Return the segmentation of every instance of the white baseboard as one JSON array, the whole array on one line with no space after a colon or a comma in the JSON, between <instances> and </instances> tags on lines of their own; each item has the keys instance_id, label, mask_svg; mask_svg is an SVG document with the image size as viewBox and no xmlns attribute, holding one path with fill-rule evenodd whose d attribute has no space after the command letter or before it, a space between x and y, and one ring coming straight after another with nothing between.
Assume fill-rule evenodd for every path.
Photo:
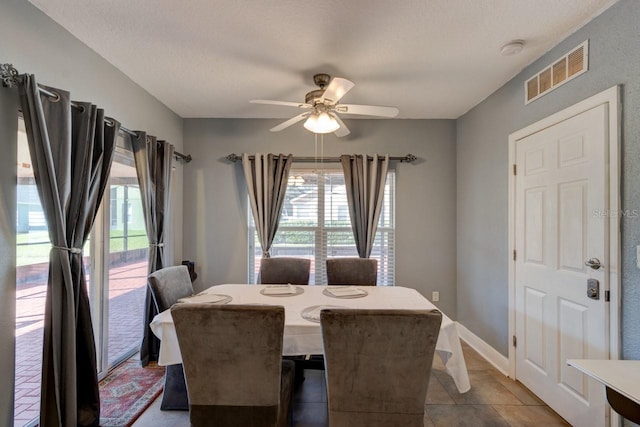
<instances>
[{"instance_id":1,"label":"white baseboard","mask_svg":"<svg viewBox=\"0 0 640 427\"><path fill-rule=\"evenodd\" d=\"M459 335L462 340L463 340L491 364L506 376L508 376L508 372L509 362L508 358L503 355L460 323L456 321Z\"/></svg>"}]
</instances>

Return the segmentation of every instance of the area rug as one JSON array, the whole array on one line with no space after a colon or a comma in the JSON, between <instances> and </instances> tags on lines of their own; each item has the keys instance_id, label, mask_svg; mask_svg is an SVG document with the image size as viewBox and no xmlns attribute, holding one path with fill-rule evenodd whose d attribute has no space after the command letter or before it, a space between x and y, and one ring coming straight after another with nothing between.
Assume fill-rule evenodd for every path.
<instances>
[{"instance_id":1,"label":"area rug","mask_svg":"<svg viewBox=\"0 0 640 427\"><path fill-rule=\"evenodd\" d=\"M99 386L100 390L101 408L100 427L129 427L157 397L161 393L163 385L164 367L159 367L155 364L150 364L146 367L141 367L139 361L131 360L119 366L100 382Z\"/></svg>"}]
</instances>

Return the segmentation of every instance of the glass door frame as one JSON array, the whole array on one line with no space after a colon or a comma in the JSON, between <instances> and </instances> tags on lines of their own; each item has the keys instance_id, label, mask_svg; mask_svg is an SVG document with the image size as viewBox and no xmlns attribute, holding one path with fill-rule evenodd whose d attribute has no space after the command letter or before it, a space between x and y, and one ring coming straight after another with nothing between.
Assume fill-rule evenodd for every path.
<instances>
[{"instance_id":1,"label":"glass door frame","mask_svg":"<svg viewBox=\"0 0 640 427\"><path fill-rule=\"evenodd\" d=\"M92 324L94 331L98 377L101 380L115 367L138 352L138 348L132 348L111 361L109 359L109 316L110 300L109 296L110 274L111 211L111 185L107 184L103 196L102 201L98 210L90 238L91 252L91 263L89 267L90 282L89 287L89 298L91 309ZM124 142L123 138L118 138L118 148L131 151Z\"/></svg>"}]
</instances>

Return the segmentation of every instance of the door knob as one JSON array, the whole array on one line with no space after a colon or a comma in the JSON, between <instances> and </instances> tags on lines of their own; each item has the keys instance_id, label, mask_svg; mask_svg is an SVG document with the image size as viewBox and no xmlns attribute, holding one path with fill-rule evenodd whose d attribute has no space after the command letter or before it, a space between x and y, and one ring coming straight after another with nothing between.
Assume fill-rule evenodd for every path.
<instances>
[{"instance_id":1,"label":"door knob","mask_svg":"<svg viewBox=\"0 0 640 427\"><path fill-rule=\"evenodd\" d=\"M585 262L585 265L589 267L594 270L599 270L603 268L604 268L601 264L600 260L597 258L591 258Z\"/></svg>"}]
</instances>

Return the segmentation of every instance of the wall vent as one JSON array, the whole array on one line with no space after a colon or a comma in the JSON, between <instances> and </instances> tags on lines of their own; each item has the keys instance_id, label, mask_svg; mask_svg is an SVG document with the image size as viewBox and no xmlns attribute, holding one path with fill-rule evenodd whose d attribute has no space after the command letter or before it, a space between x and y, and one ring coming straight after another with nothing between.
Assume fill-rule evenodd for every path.
<instances>
[{"instance_id":1,"label":"wall vent","mask_svg":"<svg viewBox=\"0 0 640 427\"><path fill-rule=\"evenodd\" d=\"M588 70L588 40L587 40L556 61L551 65L534 75L525 82L525 105L552 91L561 85L582 74Z\"/></svg>"}]
</instances>

